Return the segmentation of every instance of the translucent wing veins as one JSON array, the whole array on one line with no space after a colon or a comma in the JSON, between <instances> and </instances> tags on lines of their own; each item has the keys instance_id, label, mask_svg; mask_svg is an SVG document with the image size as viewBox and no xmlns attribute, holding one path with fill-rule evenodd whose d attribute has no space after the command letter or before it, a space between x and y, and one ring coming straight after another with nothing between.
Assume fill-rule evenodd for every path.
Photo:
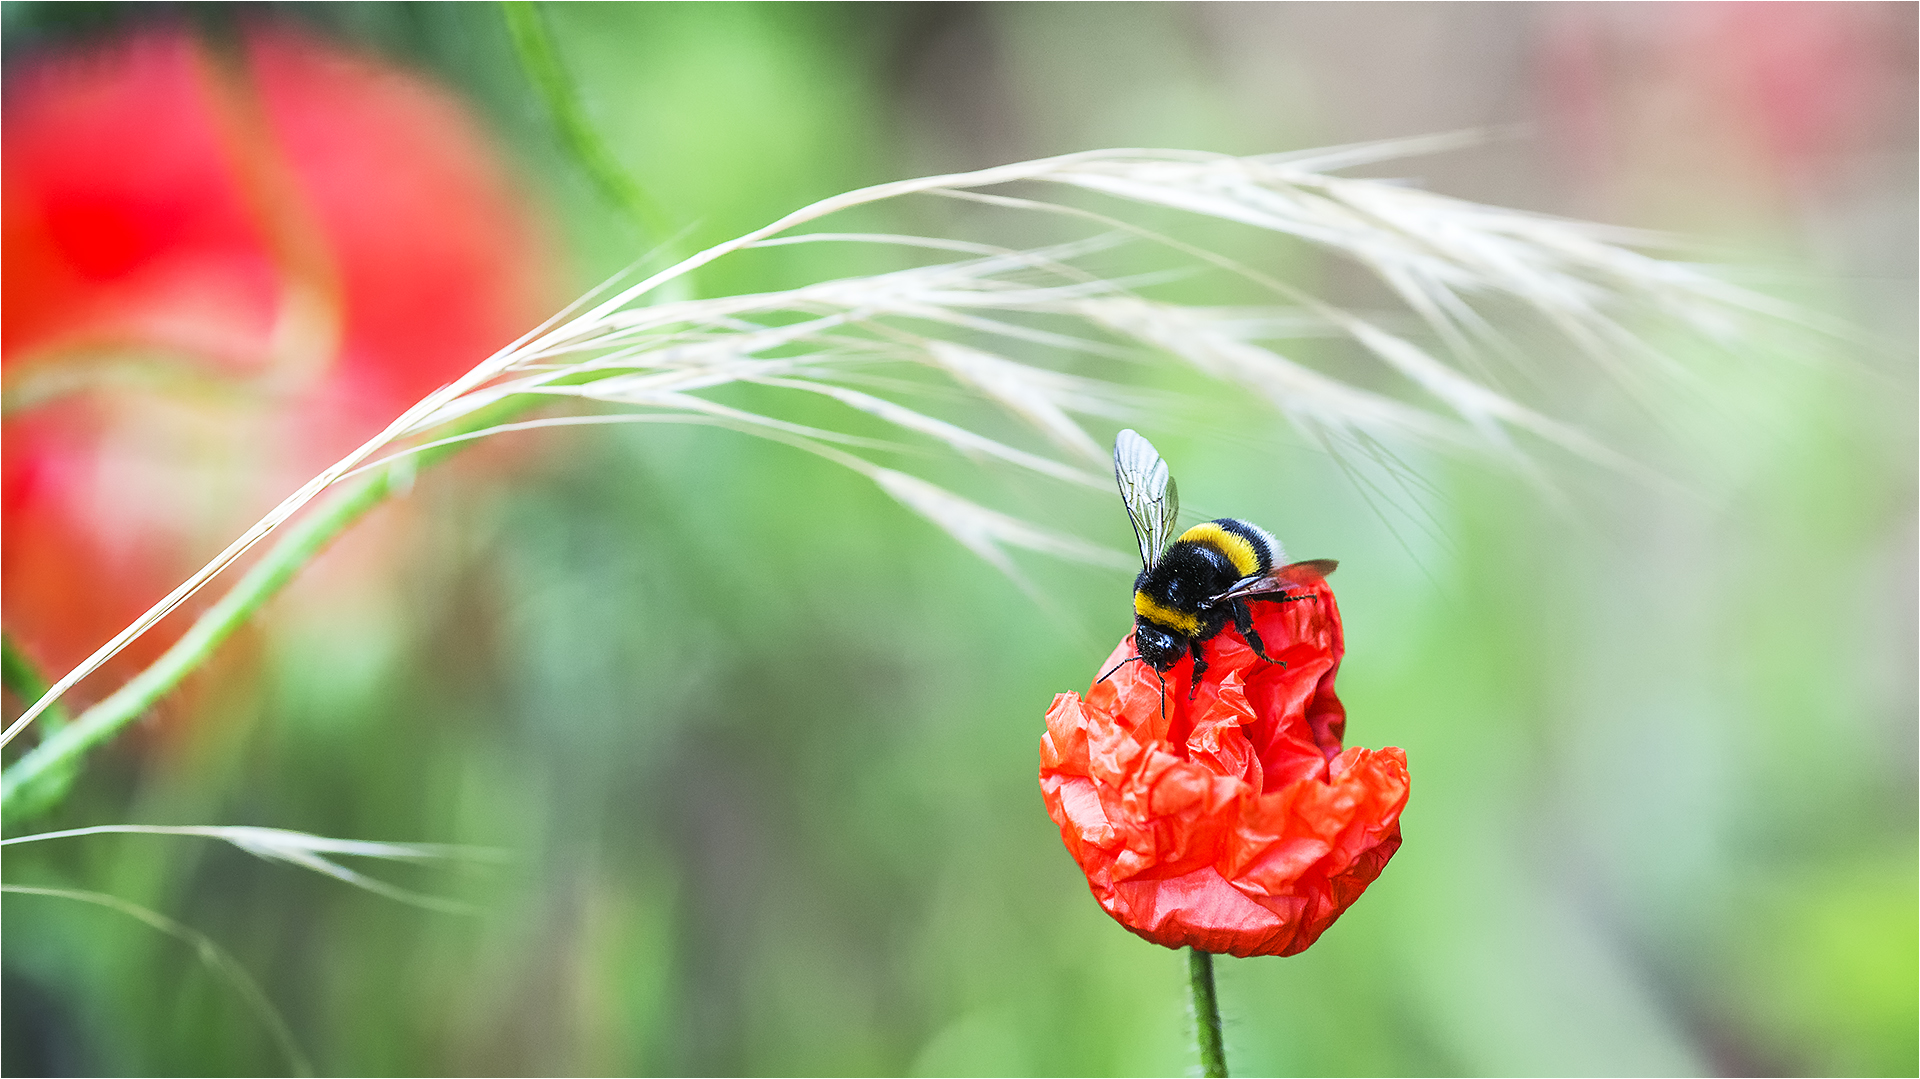
<instances>
[{"instance_id":1,"label":"translucent wing veins","mask_svg":"<svg viewBox=\"0 0 1920 1079\"><path fill-rule=\"evenodd\" d=\"M1114 462L1116 481L1134 531L1144 567L1151 568L1173 540L1178 514L1177 490L1166 464L1150 442L1131 429L1119 431L1114 448Z\"/></svg>"}]
</instances>

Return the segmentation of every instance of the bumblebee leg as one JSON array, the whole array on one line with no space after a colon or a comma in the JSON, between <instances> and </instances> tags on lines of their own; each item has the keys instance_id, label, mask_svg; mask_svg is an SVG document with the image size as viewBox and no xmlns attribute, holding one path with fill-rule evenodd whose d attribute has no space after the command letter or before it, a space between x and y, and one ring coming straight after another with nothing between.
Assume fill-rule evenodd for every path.
<instances>
[{"instance_id":1,"label":"bumblebee leg","mask_svg":"<svg viewBox=\"0 0 1920 1079\"><path fill-rule=\"evenodd\" d=\"M1193 666L1190 685L1189 701L1195 699L1200 682L1204 673L1207 668L1207 664L1204 658L1202 641L1197 639L1190 639L1190 651L1193 658Z\"/></svg>"},{"instance_id":2,"label":"bumblebee leg","mask_svg":"<svg viewBox=\"0 0 1920 1079\"><path fill-rule=\"evenodd\" d=\"M1245 596L1243 601L1290 602L1311 598L1315 594L1311 592L1276 594L1260 594Z\"/></svg>"},{"instance_id":3,"label":"bumblebee leg","mask_svg":"<svg viewBox=\"0 0 1920 1079\"><path fill-rule=\"evenodd\" d=\"M1268 663L1284 667L1288 666L1285 661L1273 659L1265 652L1264 643L1257 630L1252 624L1250 611L1243 603L1237 602L1231 607L1236 625L1245 640L1260 659Z\"/></svg>"},{"instance_id":4,"label":"bumblebee leg","mask_svg":"<svg viewBox=\"0 0 1920 1079\"><path fill-rule=\"evenodd\" d=\"M1263 642L1252 622L1250 611L1243 602L1236 601L1231 604L1230 610L1236 627L1257 656L1262 660L1269 663L1275 662L1266 653Z\"/></svg>"}]
</instances>

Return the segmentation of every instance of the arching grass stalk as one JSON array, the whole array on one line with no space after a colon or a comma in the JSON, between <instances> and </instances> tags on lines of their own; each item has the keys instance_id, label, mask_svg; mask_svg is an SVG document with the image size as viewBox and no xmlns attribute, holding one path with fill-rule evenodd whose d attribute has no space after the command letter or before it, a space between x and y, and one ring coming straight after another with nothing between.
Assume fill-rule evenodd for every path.
<instances>
[{"instance_id":1,"label":"arching grass stalk","mask_svg":"<svg viewBox=\"0 0 1920 1079\"><path fill-rule=\"evenodd\" d=\"M4 745L70 689L278 529L290 532L152 668L25 755L1 776L0 815L9 821L54 799L48 777L124 727L176 684L332 538L425 464L473 435L525 425L501 422L534 400L616 408L632 422L702 422L791 443L855 469L900 503L1006 571L1003 544L1093 562L1125 558L1064 533L1005 515L859 453L893 448L853 430L800 424L703 396L728 386L753 385L791 400L825 401L955 455L1094 490L1108 490L1101 447L1078 418L1133 419L1131 361L1174 363L1272 408L1299 434L1334 453L1395 464L1394 445L1474 452L1526 471L1515 433L1616 470L1629 464L1563 422L1505 395L1480 367L1502 361L1531 377L1538 346L1521 347L1495 324L1515 304L1563 345L1550 359L1586 361L1633 392L1680 385L1675 362L1633 327L1648 319L1726 341L1753 315L1794 322L1796 312L1685 266L1640 254L1615 230L1515 213L1325 170L1459 145L1455 137L1253 158L1148 148L1103 150L871 186L821 200L628 285L613 281L410 407L379 433L300 487L175 590L57 681L0 733ZM910 195L964 198L1109 229L1108 218L1069 204L980 193L1005 184L1099 193L1135 207L1161 207L1306 242L1358 261L1386 283L1441 347L1426 347L1372 319L1316 303L1254 269L1137 225L1025 251L935 237L793 230L840 211ZM660 291L733 252L792 243L830 243L922 254L937 261L776 291L662 301ZM1068 458L1037 454L902 402L940 384L1000 409ZM1154 299L1150 285L1198 268L1239 278L1283 305L1254 308L1206 307ZM1332 332L1400 383L1387 393L1300 362L1285 341ZM1117 275L1107 259L1122 241L1176 260L1164 270ZM1087 377L1025 360L1033 352L1099 364L1119 377Z\"/></svg>"},{"instance_id":2,"label":"arching grass stalk","mask_svg":"<svg viewBox=\"0 0 1920 1079\"><path fill-rule=\"evenodd\" d=\"M335 859L341 856L420 862L438 859L502 861L506 854L496 849L460 845L376 842L334 838L286 829L245 826L192 826L104 825L19 836L0 840L0 848L101 835L126 835L192 837L220 840L263 860L291 865L316 872L389 899L444 913L472 913L472 908L461 902L408 890L352 869Z\"/></svg>"},{"instance_id":3,"label":"arching grass stalk","mask_svg":"<svg viewBox=\"0 0 1920 1079\"><path fill-rule=\"evenodd\" d=\"M192 946L201 962L218 977L227 982L268 1029L296 1075L309 1076L313 1074L311 1063L293 1037L290 1028L258 984L232 955L205 934L150 909L110 895L92 891L7 884L0 886L0 893L48 897L85 903L117 911Z\"/></svg>"}]
</instances>

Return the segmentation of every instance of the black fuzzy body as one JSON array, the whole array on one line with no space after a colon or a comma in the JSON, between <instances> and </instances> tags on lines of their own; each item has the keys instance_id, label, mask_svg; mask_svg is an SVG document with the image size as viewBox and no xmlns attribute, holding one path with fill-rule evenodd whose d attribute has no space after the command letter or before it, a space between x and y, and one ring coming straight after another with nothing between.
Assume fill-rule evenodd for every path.
<instances>
[{"instance_id":1,"label":"black fuzzy body","mask_svg":"<svg viewBox=\"0 0 1920 1079\"><path fill-rule=\"evenodd\" d=\"M1245 615L1232 603L1214 604L1210 602L1245 577L1271 570L1274 556L1263 530L1234 519L1219 519L1189 530L1136 578L1136 647L1140 657L1158 671L1166 672L1188 651L1200 662L1200 645L1230 624L1245 621ZM1221 532L1245 542L1252 558L1243 547L1239 559L1208 536ZM1141 611L1143 598L1159 611Z\"/></svg>"}]
</instances>

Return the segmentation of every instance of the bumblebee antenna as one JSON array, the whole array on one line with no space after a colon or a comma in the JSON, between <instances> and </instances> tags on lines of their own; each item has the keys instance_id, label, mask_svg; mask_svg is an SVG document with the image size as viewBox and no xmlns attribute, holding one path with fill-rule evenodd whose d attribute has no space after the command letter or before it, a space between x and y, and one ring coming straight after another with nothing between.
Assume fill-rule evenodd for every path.
<instances>
[{"instance_id":1,"label":"bumblebee antenna","mask_svg":"<svg viewBox=\"0 0 1920 1079\"><path fill-rule=\"evenodd\" d=\"M1128 663L1140 661L1144 658L1137 654L1116 664L1096 680L1096 684L1104 682L1113 674Z\"/></svg>"},{"instance_id":2,"label":"bumblebee antenna","mask_svg":"<svg viewBox=\"0 0 1920 1079\"><path fill-rule=\"evenodd\" d=\"M1129 663L1137 661L1143 661L1143 657L1137 654L1116 664L1097 679L1095 684L1105 682L1110 676ZM1153 669L1160 686L1160 711L1162 720L1166 718L1165 704L1166 700L1166 686L1164 676L1158 668L1149 668Z\"/></svg>"}]
</instances>

